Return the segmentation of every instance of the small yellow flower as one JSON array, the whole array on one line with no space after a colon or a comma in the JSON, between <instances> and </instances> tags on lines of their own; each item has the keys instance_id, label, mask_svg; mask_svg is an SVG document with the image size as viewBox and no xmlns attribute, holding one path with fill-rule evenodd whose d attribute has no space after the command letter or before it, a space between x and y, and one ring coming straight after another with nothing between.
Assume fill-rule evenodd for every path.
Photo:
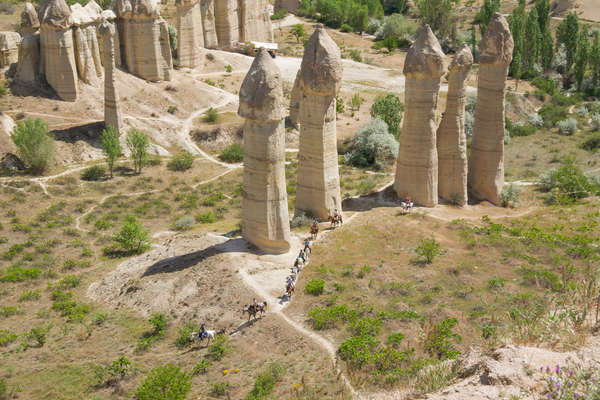
<instances>
[{"instance_id":1,"label":"small yellow flower","mask_svg":"<svg viewBox=\"0 0 600 400\"><path fill-rule=\"evenodd\" d=\"M223 375L227 375L229 372L229 370L225 369L223 371Z\"/></svg>"},{"instance_id":2,"label":"small yellow flower","mask_svg":"<svg viewBox=\"0 0 600 400\"><path fill-rule=\"evenodd\" d=\"M235 372L239 372L240 371L239 368L235 368Z\"/></svg>"},{"instance_id":3,"label":"small yellow flower","mask_svg":"<svg viewBox=\"0 0 600 400\"><path fill-rule=\"evenodd\" d=\"M299 383L295 383L297 384L294 384L294 388L298 389L301 385Z\"/></svg>"}]
</instances>

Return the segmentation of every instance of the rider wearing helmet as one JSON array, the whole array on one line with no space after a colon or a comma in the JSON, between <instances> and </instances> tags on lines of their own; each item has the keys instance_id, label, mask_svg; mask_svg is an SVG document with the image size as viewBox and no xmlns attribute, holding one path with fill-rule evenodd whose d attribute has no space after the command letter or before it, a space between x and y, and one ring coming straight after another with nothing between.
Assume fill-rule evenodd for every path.
<instances>
[{"instance_id":1,"label":"rider wearing helmet","mask_svg":"<svg viewBox=\"0 0 600 400\"><path fill-rule=\"evenodd\" d=\"M301 257L303 263L307 262L306 261L305 255L303 249L300 250L297 260L298 258L298 261Z\"/></svg>"},{"instance_id":2,"label":"rider wearing helmet","mask_svg":"<svg viewBox=\"0 0 600 400\"><path fill-rule=\"evenodd\" d=\"M200 339L203 340L206 334L206 332L205 323L203 322L200 327Z\"/></svg>"},{"instance_id":3,"label":"rider wearing helmet","mask_svg":"<svg viewBox=\"0 0 600 400\"><path fill-rule=\"evenodd\" d=\"M304 244L304 251L306 254L307 250L310 251L311 249L310 243L309 239L305 239Z\"/></svg>"}]
</instances>

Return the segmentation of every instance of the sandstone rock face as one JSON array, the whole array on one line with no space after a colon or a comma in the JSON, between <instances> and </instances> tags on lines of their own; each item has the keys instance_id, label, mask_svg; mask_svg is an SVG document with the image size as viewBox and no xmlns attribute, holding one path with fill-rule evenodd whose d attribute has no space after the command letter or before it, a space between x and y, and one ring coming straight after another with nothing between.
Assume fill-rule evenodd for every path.
<instances>
[{"instance_id":1,"label":"sandstone rock face","mask_svg":"<svg viewBox=\"0 0 600 400\"><path fill-rule=\"evenodd\" d=\"M78 2L71 6L73 22L73 32L75 47L75 59L80 79L84 82L93 85L99 85L102 75L102 62L101 64L99 45L97 37L97 27L101 20L101 14L98 10L99 6L92 0L83 8Z\"/></svg>"},{"instance_id":2,"label":"sandstone rock face","mask_svg":"<svg viewBox=\"0 0 600 400\"><path fill-rule=\"evenodd\" d=\"M292 90L291 94L290 107L290 116L289 114L291 124L295 127L298 127L299 121L300 110L300 106L302 99L302 89L300 85L300 69L296 76Z\"/></svg>"},{"instance_id":3,"label":"sandstone rock face","mask_svg":"<svg viewBox=\"0 0 600 400\"><path fill-rule=\"evenodd\" d=\"M114 39L116 33L116 29L113 23L105 19L98 29L102 39L104 59L104 92L105 98L104 107L105 125L114 127L119 134L122 133L123 125L119 103L119 98L115 82L115 49L116 45Z\"/></svg>"},{"instance_id":4,"label":"sandstone rock face","mask_svg":"<svg viewBox=\"0 0 600 400\"><path fill-rule=\"evenodd\" d=\"M296 206L296 210L310 211L316 218L325 219L336 209L341 210L341 198L340 191L336 134L336 96L340 89L343 70L339 48L327 34L322 25L317 25L316 29L307 43L298 78L302 91L302 100L300 106L300 138Z\"/></svg>"},{"instance_id":5,"label":"sandstone rock face","mask_svg":"<svg viewBox=\"0 0 600 400\"><path fill-rule=\"evenodd\" d=\"M437 132L438 174L438 194L440 198L461 206L467 204L467 162L465 120L466 90L465 81L473 63L473 57L468 45L465 44L455 56L449 68L448 91L446 109Z\"/></svg>"},{"instance_id":6,"label":"sandstone rock face","mask_svg":"<svg viewBox=\"0 0 600 400\"><path fill-rule=\"evenodd\" d=\"M301 0L275 0L275 11L284 10L286 10L290 12L294 12L298 10L300 6L301 2Z\"/></svg>"},{"instance_id":7,"label":"sandstone rock face","mask_svg":"<svg viewBox=\"0 0 600 400\"><path fill-rule=\"evenodd\" d=\"M217 34L219 47L224 48L230 48L235 42L239 41L239 25L238 0L217 0L214 2L215 16L215 23Z\"/></svg>"},{"instance_id":8,"label":"sandstone rock face","mask_svg":"<svg viewBox=\"0 0 600 400\"><path fill-rule=\"evenodd\" d=\"M285 112L281 73L266 50L261 49L254 61L240 89L239 115L246 119L244 127L244 168L243 191L242 231L244 237L263 251L281 253L289 252L291 237L288 210L285 173L285 129L284 124Z\"/></svg>"},{"instance_id":9,"label":"sandstone rock face","mask_svg":"<svg viewBox=\"0 0 600 400\"><path fill-rule=\"evenodd\" d=\"M203 32L204 44L205 48L213 49L217 48L219 44L217 36L215 21L215 15L214 0L200 0L201 15Z\"/></svg>"},{"instance_id":10,"label":"sandstone rock face","mask_svg":"<svg viewBox=\"0 0 600 400\"><path fill-rule=\"evenodd\" d=\"M471 154L469 162L468 181L469 192L475 198L481 200L487 200L497 205L501 204L501 194L504 182L504 135L505 123L504 104L505 84L509 66L512 60L512 55L514 44L506 19L501 14L495 14L492 19L479 46L480 54L479 62L480 64L478 80L478 99L476 105Z\"/></svg>"},{"instance_id":11,"label":"sandstone rock face","mask_svg":"<svg viewBox=\"0 0 600 400\"><path fill-rule=\"evenodd\" d=\"M176 0L177 10L178 51L181 67L194 68L200 64L201 49L204 45L204 37L202 29L202 19L200 5L197 0Z\"/></svg>"},{"instance_id":12,"label":"sandstone rock face","mask_svg":"<svg viewBox=\"0 0 600 400\"><path fill-rule=\"evenodd\" d=\"M272 25L267 8L269 4L267 0L239 0L239 11L240 31L239 40L243 42L247 41L270 42L274 41Z\"/></svg>"},{"instance_id":13,"label":"sandstone rock face","mask_svg":"<svg viewBox=\"0 0 600 400\"><path fill-rule=\"evenodd\" d=\"M405 109L402 132L399 149L394 188L400 198L411 198L414 202L425 206L432 207L438 203L438 158L436 144L436 125L435 114L440 84L440 79L444 72L444 54L438 41L429 26L425 26L420 31L416 40L409 50L406 59L404 67L404 73L406 77L405 102Z\"/></svg>"},{"instance_id":14,"label":"sandstone rock face","mask_svg":"<svg viewBox=\"0 0 600 400\"><path fill-rule=\"evenodd\" d=\"M119 21L119 32L122 50L121 55L128 70L132 73L150 81L170 80L172 73L172 58L169 43L168 26L165 20L160 17L156 0L117 0L116 4Z\"/></svg>"},{"instance_id":15,"label":"sandstone rock face","mask_svg":"<svg viewBox=\"0 0 600 400\"><path fill-rule=\"evenodd\" d=\"M40 33L41 72L45 75L46 80L60 98L66 101L76 101L78 94L78 79L74 53L73 34L71 28L73 23L71 11L64 0L47 0L40 4L38 15L41 24Z\"/></svg>"},{"instance_id":16,"label":"sandstone rock face","mask_svg":"<svg viewBox=\"0 0 600 400\"><path fill-rule=\"evenodd\" d=\"M19 46L21 42L21 37L19 33L15 32L0 32L0 68L10 67L14 63L18 62L18 58Z\"/></svg>"},{"instance_id":17,"label":"sandstone rock face","mask_svg":"<svg viewBox=\"0 0 600 400\"><path fill-rule=\"evenodd\" d=\"M40 28L40 24L37 12L34 7L32 3L27 2L21 14L21 30L25 35L29 34L33 34L37 32Z\"/></svg>"},{"instance_id":18,"label":"sandstone rock face","mask_svg":"<svg viewBox=\"0 0 600 400\"><path fill-rule=\"evenodd\" d=\"M120 53L120 43L118 30L116 30L114 35L115 49L115 63L117 67L122 65ZM111 10L103 10L101 13L101 17L102 21L108 21L116 24L116 14ZM103 51L103 45L99 45L100 53L100 58L103 63L104 58Z\"/></svg>"},{"instance_id":19,"label":"sandstone rock face","mask_svg":"<svg viewBox=\"0 0 600 400\"><path fill-rule=\"evenodd\" d=\"M18 63L15 78L15 80L23 84L33 84L38 80L40 64L40 36L38 32L33 34L27 34L22 40L19 47Z\"/></svg>"}]
</instances>

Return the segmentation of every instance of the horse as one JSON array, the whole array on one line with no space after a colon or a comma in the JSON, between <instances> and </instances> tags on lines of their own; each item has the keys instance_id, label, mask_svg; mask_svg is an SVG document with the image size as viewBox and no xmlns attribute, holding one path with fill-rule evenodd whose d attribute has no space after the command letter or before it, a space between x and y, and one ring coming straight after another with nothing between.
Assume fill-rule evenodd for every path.
<instances>
[{"instance_id":1,"label":"horse","mask_svg":"<svg viewBox=\"0 0 600 400\"><path fill-rule=\"evenodd\" d=\"M258 314L260 313L262 318L262 316L266 311L267 306L267 302L265 301L261 304L256 304L256 306L252 305L245 305L242 312L242 316L244 313L248 313L249 317L248 316L248 321L252 318L256 319Z\"/></svg>"},{"instance_id":2,"label":"horse","mask_svg":"<svg viewBox=\"0 0 600 400\"><path fill-rule=\"evenodd\" d=\"M343 221L341 213L336 216L329 215L328 218L329 222L330 221L332 227L336 227L339 225L343 225Z\"/></svg>"},{"instance_id":3,"label":"horse","mask_svg":"<svg viewBox=\"0 0 600 400\"><path fill-rule=\"evenodd\" d=\"M404 213L406 213L410 212L413 207L414 203L409 199L406 200L401 202L401 207Z\"/></svg>"},{"instance_id":4,"label":"horse","mask_svg":"<svg viewBox=\"0 0 600 400\"><path fill-rule=\"evenodd\" d=\"M218 332L214 330L205 330L204 333L200 332L193 332L191 333L189 339L191 343L195 340L199 340L201 344L203 340L206 339L207 341L207 345L209 344L211 340L214 340L216 335L221 335L225 334L226 330L226 328L224 328L218 331Z\"/></svg>"},{"instance_id":5,"label":"horse","mask_svg":"<svg viewBox=\"0 0 600 400\"><path fill-rule=\"evenodd\" d=\"M311 239L312 240L316 240L316 239L318 235L319 230L318 225L312 225L310 229Z\"/></svg>"},{"instance_id":6,"label":"horse","mask_svg":"<svg viewBox=\"0 0 600 400\"><path fill-rule=\"evenodd\" d=\"M287 284L286 287L286 294L289 300L291 297L295 290L295 286L291 284Z\"/></svg>"}]
</instances>

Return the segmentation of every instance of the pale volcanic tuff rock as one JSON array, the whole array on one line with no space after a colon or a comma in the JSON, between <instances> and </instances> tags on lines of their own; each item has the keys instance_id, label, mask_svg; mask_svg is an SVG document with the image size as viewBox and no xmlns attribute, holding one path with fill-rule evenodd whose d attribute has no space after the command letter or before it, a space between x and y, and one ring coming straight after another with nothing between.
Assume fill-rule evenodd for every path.
<instances>
[{"instance_id":1,"label":"pale volcanic tuff rock","mask_svg":"<svg viewBox=\"0 0 600 400\"><path fill-rule=\"evenodd\" d=\"M495 13L479 45L480 55L479 60L478 93L468 174L468 181L469 193L475 198L481 200L487 200L497 205L501 204L501 194L504 182L504 140L505 118L504 100L506 79L509 66L511 62L514 43L507 21L502 15Z\"/></svg>"},{"instance_id":2,"label":"pale volcanic tuff rock","mask_svg":"<svg viewBox=\"0 0 600 400\"><path fill-rule=\"evenodd\" d=\"M465 122L466 88L465 82L473 63L473 56L468 45L464 44L454 58L449 67L448 90L446 109L437 132L438 174L438 194L440 198L461 206L466 205L468 200L467 191L467 160Z\"/></svg>"},{"instance_id":3,"label":"pale volcanic tuff rock","mask_svg":"<svg viewBox=\"0 0 600 400\"><path fill-rule=\"evenodd\" d=\"M291 12L294 12L298 10L301 4L301 0L275 0L275 2L274 7L275 11L284 10Z\"/></svg>"},{"instance_id":4,"label":"pale volcanic tuff rock","mask_svg":"<svg viewBox=\"0 0 600 400\"><path fill-rule=\"evenodd\" d=\"M108 20L104 20L98 29L102 41L104 58L103 62L104 66L104 93L105 97L104 106L104 118L106 126L113 126L117 131L120 134L123 129L123 125L119 103L119 98L115 82L115 51L116 45L114 39L116 35L116 29L114 24Z\"/></svg>"},{"instance_id":5,"label":"pale volcanic tuff rock","mask_svg":"<svg viewBox=\"0 0 600 400\"><path fill-rule=\"evenodd\" d=\"M217 34L219 47L227 49L231 47L234 43L239 41L239 25L238 0L218 0L214 2L215 18L215 23Z\"/></svg>"},{"instance_id":6,"label":"pale volcanic tuff rock","mask_svg":"<svg viewBox=\"0 0 600 400\"><path fill-rule=\"evenodd\" d=\"M21 15L21 30L24 36L19 46L19 51L17 68L15 78L16 81L23 84L33 84L38 80L40 64L40 36L38 32L40 25L37 13L33 4L27 2Z\"/></svg>"},{"instance_id":7,"label":"pale volcanic tuff rock","mask_svg":"<svg viewBox=\"0 0 600 400\"><path fill-rule=\"evenodd\" d=\"M114 38L115 48L114 46L115 55L114 53L115 61L115 65L120 66L122 65L120 53L120 44L119 33L117 29L115 32ZM108 21L116 24L116 15L113 10L102 10L101 17L102 21ZM100 53L100 58L103 63L104 58L103 51L104 45L99 45ZM97 36L100 36L99 32Z\"/></svg>"},{"instance_id":8,"label":"pale volcanic tuff rock","mask_svg":"<svg viewBox=\"0 0 600 400\"><path fill-rule=\"evenodd\" d=\"M273 30L268 9L269 2L266 0L239 0L239 11L240 31L239 40L242 42L252 41L265 42L274 42Z\"/></svg>"},{"instance_id":9,"label":"pale volcanic tuff rock","mask_svg":"<svg viewBox=\"0 0 600 400\"><path fill-rule=\"evenodd\" d=\"M404 66L404 73L406 77L405 104L404 120L400 141L394 189L400 198L410 198L416 203L430 207L435 206L438 202L438 158L436 144L436 123L435 116L441 77L444 73L444 54L438 41L429 26L424 26L419 32L416 40L408 52Z\"/></svg>"},{"instance_id":10,"label":"pale volcanic tuff rock","mask_svg":"<svg viewBox=\"0 0 600 400\"><path fill-rule=\"evenodd\" d=\"M320 23L306 45L299 75L300 85L302 89L302 99L300 107L300 137L296 205L296 210L309 211L317 218L324 219L336 208L341 210L341 202L336 135L336 97L341 86L343 68L339 49L335 43L327 34Z\"/></svg>"},{"instance_id":11,"label":"pale volcanic tuff rock","mask_svg":"<svg viewBox=\"0 0 600 400\"><path fill-rule=\"evenodd\" d=\"M203 34L204 42L204 46L209 49L214 49L219 46L215 22L215 17L214 0L200 0L200 4L202 23Z\"/></svg>"},{"instance_id":12,"label":"pale volcanic tuff rock","mask_svg":"<svg viewBox=\"0 0 600 400\"><path fill-rule=\"evenodd\" d=\"M244 168L243 187L242 232L244 238L264 251L278 253L289 252L291 237L289 221L285 171L285 128L284 124L285 112L281 73L266 50L261 48L240 88L238 114L246 119L244 127Z\"/></svg>"},{"instance_id":13,"label":"pale volcanic tuff rock","mask_svg":"<svg viewBox=\"0 0 600 400\"><path fill-rule=\"evenodd\" d=\"M18 62L18 58L19 46L21 42L21 37L19 33L15 32L0 32L0 68L10 67L14 63Z\"/></svg>"},{"instance_id":14,"label":"pale volcanic tuff rock","mask_svg":"<svg viewBox=\"0 0 600 400\"><path fill-rule=\"evenodd\" d=\"M202 28L202 22L201 9L198 0L176 0L177 12L178 51L179 60L181 67L194 68L200 64L201 50L204 46L204 38Z\"/></svg>"},{"instance_id":15,"label":"pale volcanic tuff rock","mask_svg":"<svg viewBox=\"0 0 600 400\"><path fill-rule=\"evenodd\" d=\"M84 7L77 3L73 4L71 7L73 22L73 32L75 47L75 58L80 80L84 82L96 86L100 83L102 75L102 65L97 34L97 28L101 20L101 8L92 0Z\"/></svg>"},{"instance_id":16,"label":"pale volcanic tuff rock","mask_svg":"<svg viewBox=\"0 0 600 400\"><path fill-rule=\"evenodd\" d=\"M290 105L290 111L289 115L290 119L290 123L295 127L298 127L299 121L300 110L300 106L302 98L302 90L300 80L300 70L298 70L294 83L291 94Z\"/></svg>"},{"instance_id":17,"label":"pale volcanic tuff rock","mask_svg":"<svg viewBox=\"0 0 600 400\"><path fill-rule=\"evenodd\" d=\"M38 17L41 25L40 32L41 65L40 70L48 83L62 100L69 101L75 101L78 96L78 79L74 51L73 35L71 27L73 23L71 11L64 0L45 0L40 5L38 12Z\"/></svg>"},{"instance_id":18,"label":"pale volcanic tuff rock","mask_svg":"<svg viewBox=\"0 0 600 400\"><path fill-rule=\"evenodd\" d=\"M168 31L168 24L159 14L157 0L117 0L116 4L119 29L119 35L122 49L121 56L129 72L149 81L171 80L173 66Z\"/></svg>"}]
</instances>

